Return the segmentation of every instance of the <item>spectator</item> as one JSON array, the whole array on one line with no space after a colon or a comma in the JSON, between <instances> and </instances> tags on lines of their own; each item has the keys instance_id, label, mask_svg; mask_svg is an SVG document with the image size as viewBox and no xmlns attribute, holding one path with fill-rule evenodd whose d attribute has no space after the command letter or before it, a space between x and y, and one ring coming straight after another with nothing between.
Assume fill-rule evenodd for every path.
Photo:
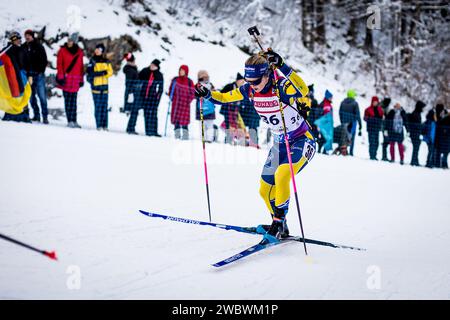
<instances>
[{"instance_id":1,"label":"spectator","mask_svg":"<svg viewBox=\"0 0 450 320\"><path fill-rule=\"evenodd\" d=\"M397 142L400 156L400 164L404 165L404 147L403 143L404 137L404 131L403 129L407 122L406 113L399 103L394 104L394 109L389 112L386 118L386 122L388 133L390 148L391 162L395 162L395 144Z\"/></svg>"},{"instance_id":2,"label":"spectator","mask_svg":"<svg viewBox=\"0 0 450 320\"><path fill-rule=\"evenodd\" d=\"M356 95L355 90L351 89L347 93L347 97L341 103L339 111L339 115L341 124L345 124L350 123L351 125L351 138L350 151L350 155L353 156L354 143L355 139L356 129L357 122L359 126L359 131L358 135L361 136L361 132L362 126L360 113L359 106L355 99Z\"/></svg>"},{"instance_id":3,"label":"spectator","mask_svg":"<svg viewBox=\"0 0 450 320\"><path fill-rule=\"evenodd\" d=\"M138 83L138 68L137 68L134 55L132 53L128 53L124 55L124 59L126 60L126 64L123 69L123 73L125 74L125 86L124 103L124 107L120 109L120 112L124 112L128 114L130 113L133 107L135 102L136 94L135 88Z\"/></svg>"},{"instance_id":4,"label":"spectator","mask_svg":"<svg viewBox=\"0 0 450 320\"><path fill-rule=\"evenodd\" d=\"M42 113L43 124L48 124L48 118L47 99L45 75L45 71L48 63L45 49L34 37L34 32L31 30L26 30L24 34L26 43L22 45L24 50L27 68L27 76L32 78L32 95L30 101L31 106L33 109L34 117L30 120L39 122L41 118L36 96L38 96Z\"/></svg>"},{"instance_id":5,"label":"spectator","mask_svg":"<svg viewBox=\"0 0 450 320\"><path fill-rule=\"evenodd\" d=\"M308 121L310 124L312 129L312 133L314 137L315 137L318 144L318 152L320 153L322 149L323 145L325 141L321 134L320 133L315 122L318 119L323 115L323 109L319 107L318 102L315 98L314 95L314 85L312 84L308 86L309 91L307 96L310 101L311 109L310 113L309 111Z\"/></svg>"},{"instance_id":6,"label":"spectator","mask_svg":"<svg viewBox=\"0 0 450 320\"><path fill-rule=\"evenodd\" d=\"M73 128L82 128L77 122L77 95L79 90L84 84L84 79L83 52L77 44L78 40L78 33L72 33L67 41L59 50L57 56L57 71L56 80L58 88L62 89L64 98L65 110L68 122L68 127Z\"/></svg>"},{"instance_id":7,"label":"spectator","mask_svg":"<svg viewBox=\"0 0 450 320\"><path fill-rule=\"evenodd\" d=\"M382 126L383 137L382 150L382 161L389 161L388 157L387 156L387 149L389 144L389 140L388 133L386 126L386 121L383 121ZM381 103L381 107L383 111L384 117L386 117L389 111L389 107L391 100L389 97L385 97L382 101Z\"/></svg>"},{"instance_id":8,"label":"spectator","mask_svg":"<svg viewBox=\"0 0 450 320\"><path fill-rule=\"evenodd\" d=\"M431 168L435 167L435 148L436 126L437 121L435 109L431 109L426 116L426 120L423 127L423 140L427 143L428 151L426 167Z\"/></svg>"},{"instance_id":9,"label":"spectator","mask_svg":"<svg viewBox=\"0 0 450 320\"><path fill-rule=\"evenodd\" d=\"M172 88L174 88L172 99L171 123L174 125L175 137L177 139L189 140L189 135L188 126L190 123L190 105L195 97L195 90L193 81L188 76L189 69L187 65L182 65L179 69L179 76L172 79L171 84L169 88L169 92L172 92Z\"/></svg>"},{"instance_id":10,"label":"spectator","mask_svg":"<svg viewBox=\"0 0 450 320\"><path fill-rule=\"evenodd\" d=\"M436 167L441 168L448 169L448 164L447 159L450 149L450 117L449 113L445 109L443 104L438 104L436 107L437 120L436 131L436 138L435 143L436 157L435 161L436 163Z\"/></svg>"},{"instance_id":11,"label":"spectator","mask_svg":"<svg viewBox=\"0 0 450 320\"><path fill-rule=\"evenodd\" d=\"M422 121L421 114L425 106L425 103L419 100L416 104L414 111L408 115L408 130L410 134L410 137L412 141L413 148L412 155L411 166L420 166L418 158L421 140L420 137L422 130Z\"/></svg>"},{"instance_id":12,"label":"spectator","mask_svg":"<svg viewBox=\"0 0 450 320\"><path fill-rule=\"evenodd\" d=\"M247 145L260 149L259 144L258 129L260 125L260 119L261 119L253 105L253 102L249 99L244 98L243 100L239 101L239 113L241 116L245 126L248 128L248 141ZM243 79L242 75L239 72L236 79ZM238 86L240 86L244 83L239 82Z\"/></svg>"},{"instance_id":13,"label":"spectator","mask_svg":"<svg viewBox=\"0 0 450 320\"><path fill-rule=\"evenodd\" d=\"M325 91L325 96L323 100L319 105L322 110L323 116L316 120L314 123L318 128L325 141L324 146L323 153L326 154L333 149L333 133L334 127L332 101L333 94L328 90Z\"/></svg>"},{"instance_id":14,"label":"spectator","mask_svg":"<svg viewBox=\"0 0 450 320\"><path fill-rule=\"evenodd\" d=\"M334 137L333 138L334 142L338 144L338 145L333 152L333 155L340 155L347 156L348 154L348 146L350 145L351 141L351 132L353 125L350 121L349 123L346 123L342 124L335 128L333 133Z\"/></svg>"},{"instance_id":15,"label":"spectator","mask_svg":"<svg viewBox=\"0 0 450 320\"><path fill-rule=\"evenodd\" d=\"M108 131L108 98L109 94L108 87L108 78L112 76L113 72L111 62L106 57L104 43L100 43L96 45L93 57L90 60L87 69L87 79L91 86L95 110L95 115L97 130L101 130Z\"/></svg>"},{"instance_id":16,"label":"spectator","mask_svg":"<svg viewBox=\"0 0 450 320\"><path fill-rule=\"evenodd\" d=\"M239 132L240 128L240 124L238 120L240 103L236 102L233 103L223 104L219 112L224 116L224 122L220 125L225 131L225 143L233 143L236 137L241 136ZM238 73L235 81L224 86L221 92L224 93L229 92L241 86L246 82L240 73Z\"/></svg>"},{"instance_id":17,"label":"spectator","mask_svg":"<svg viewBox=\"0 0 450 320\"><path fill-rule=\"evenodd\" d=\"M215 134L214 125L214 120L216 119L215 112L215 105L210 101L204 98L202 102L203 118L204 128L205 142L213 142ZM204 70L200 70L198 73L198 83L205 87L211 91L215 89L213 85L210 81L210 78L208 72ZM197 95L196 104L196 120L201 120L200 107L200 99Z\"/></svg>"},{"instance_id":18,"label":"spectator","mask_svg":"<svg viewBox=\"0 0 450 320\"><path fill-rule=\"evenodd\" d=\"M379 104L379 100L377 96L373 96L371 101L371 105L365 110L364 115L364 119L367 123L367 129L369 141L369 154L371 160L377 160L377 152L379 144L379 133L382 128L383 112L382 108Z\"/></svg>"},{"instance_id":19,"label":"spectator","mask_svg":"<svg viewBox=\"0 0 450 320\"><path fill-rule=\"evenodd\" d=\"M146 135L149 136L162 137L158 132L158 109L163 90L163 75L160 71L160 60L155 59L151 62L150 66L143 69L139 72L139 79L141 87L139 97L139 104L144 111L145 131ZM135 124L136 122L138 109L135 109L132 120L132 115L130 115L129 127L130 131L134 131Z\"/></svg>"},{"instance_id":20,"label":"spectator","mask_svg":"<svg viewBox=\"0 0 450 320\"><path fill-rule=\"evenodd\" d=\"M25 53L21 45L21 37L19 33L14 31L9 34L9 42L6 48L10 47L6 53L11 60L12 64L14 67L14 72L25 72L28 67L26 63ZM27 105L20 114L12 114L5 112L3 120L8 121L25 122L30 123L29 112ZM17 81L19 92L24 92L26 83L21 82ZM29 83L33 80L29 79Z\"/></svg>"}]
</instances>

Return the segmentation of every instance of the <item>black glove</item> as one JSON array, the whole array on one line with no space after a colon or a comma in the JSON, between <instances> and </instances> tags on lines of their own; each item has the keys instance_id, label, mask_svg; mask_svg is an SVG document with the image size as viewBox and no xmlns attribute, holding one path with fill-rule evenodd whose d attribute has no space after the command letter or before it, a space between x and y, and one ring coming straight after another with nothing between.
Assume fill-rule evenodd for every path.
<instances>
[{"instance_id":1,"label":"black glove","mask_svg":"<svg viewBox=\"0 0 450 320\"><path fill-rule=\"evenodd\" d=\"M84 82L80 82L79 85L81 87L85 86L84 85Z\"/></svg>"},{"instance_id":2,"label":"black glove","mask_svg":"<svg viewBox=\"0 0 450 320\"><path fill-rule=\"evenodd\" d=\"M60 86L64 86L66 81L65 78L56 78L56 83Z\"/></svg>"},{"instance_id":3,"label":"black glove","mask_svg":"<svg viewBox=\"0 0 450 320\"><path fill-rule=\"evenodd\" d=\"M358 136L362 136L361 128L360 127L358 134Z\"/></svg>"},{"instance_id":4,"label":"black glove","mask_svg":"<svg viewBox=\"0 0 450 320\"><path fill-rule=\"evenodd\" d=\"M279 54L275 52L270 48L269 48L266 53L267 58L270 64L272 64L276 66L277 68L281 68L283 66L284 62L282 58Z\"/></svg>"},{"instance_id":5,"label":"black glove","mask_svg":"<svg viewBox=\"0 0 450 320\"><path fill-rule=\"evenodd\" d=\"M211 97L211 91L199 83L195 86L195 92L198 97L202 97L208 99Z\"/></svg>"}]
</instances>

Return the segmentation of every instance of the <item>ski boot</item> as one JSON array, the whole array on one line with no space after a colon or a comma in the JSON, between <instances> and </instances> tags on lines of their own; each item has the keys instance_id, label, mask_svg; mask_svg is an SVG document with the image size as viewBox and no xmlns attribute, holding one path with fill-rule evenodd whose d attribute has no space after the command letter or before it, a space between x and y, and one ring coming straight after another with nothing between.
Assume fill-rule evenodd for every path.
<instances>
[{"instance_id":1,"label":"ski boot","mask_svg":"<svg viewBox=\"0 0 450 320\"><path fill-rule=\"evenodd\" d=\"M286 217L285 219L286 210L275 207L274 210L273 222L272 223L267 230L261 243L270 243L279 242L280 240L289 236L289 230L287 224ZM258 233L266 229L267 226L261 225L256 228Z\"/></svg>"}]
</instances>

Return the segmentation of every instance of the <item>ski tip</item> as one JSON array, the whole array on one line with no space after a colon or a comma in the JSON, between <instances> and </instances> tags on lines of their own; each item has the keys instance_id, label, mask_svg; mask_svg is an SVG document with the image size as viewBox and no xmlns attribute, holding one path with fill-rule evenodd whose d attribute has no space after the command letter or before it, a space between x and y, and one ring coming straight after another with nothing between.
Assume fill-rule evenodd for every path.
<instances>
[{"instance_id":1,"label":"ski tip","mask_svg":"<svg viewBox=\"0 0 450 320\"><path fill-rule=\"evenodd\" d=\"M44 254L45 255L49 258L56 261L58 260L56 254L56 252L54 251L50 251L52 252L45 251Z\"/></svg>"}]
</instances>

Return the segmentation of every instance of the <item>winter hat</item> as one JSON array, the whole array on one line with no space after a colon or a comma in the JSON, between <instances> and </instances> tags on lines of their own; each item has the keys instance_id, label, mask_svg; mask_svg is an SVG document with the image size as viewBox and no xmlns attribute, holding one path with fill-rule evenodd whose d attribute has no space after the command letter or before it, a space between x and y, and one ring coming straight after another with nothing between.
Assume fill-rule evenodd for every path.
<instances>
[{"instance_id":1,"label":"winter hat","mask_svg":"<svg viewBox=\"0 0 450 320\"><path fill-rule=\"evenodd\" d=\"M314 92L314 84L312 84L308 86L309 92L315 93Z\"/></svg>"},{"instance_id":2,"label":"winter hat","mask_svg":"<svg viewBox=\"0 0 450 320\"><path fill-rule=\"evenodd\" d=\"M203 78L209 78L209 75L207 71L205 70L201 70L199 71L198 72L198 78L199 80Z\"/></svg>"},{"instance_id":3,"label":"winter hat","mask_svg":"<svg viewBox=\"0 0 450 320\"><path fill-rule=\"evenodd\" d=\"M124 56L124 59L129 62L131 62L135 61L135 59L134 55L130 52L128 54L127 52Z\"/></svg>"},{"instance_id":4,"label":"winter hat","mask_svg":"<svg viewBox=\"0 0 450 320\"><path fill-rule=\"evenodd\" d=\"M379 101L379 98L377 96L373 96L371 100L371 107L373 104L373 102L377 102L378 105Z\"/></svg>"},{"instance_id":5,"label":"winter hat","mask_svg":"<svg viewBox=\"0 0 450 320\"><path fill-rule=\"evenodd\" d=\"M419 100L416 102L415 109L416 110L417 110L421 112L424 108L426 105L423 101Z\"/></svg>"},{"instance_id":6,"label":"winter hat","mask_svg":"<svg viewBox=\"0 0 450 320\"><path fill-rule=\"evenodd\" d=\"M79 38L79 33L77 32L75 32L71 34L68 39L71 41L76 42L74 43L78 42Z\"/></svg>"},{"instance_id":7,"label":"winter hat","mask_svg":"<svg viewBox=\"0 0 450 320\"><path fill-rule=\"evenodd\" d=\"M28 29L24 32L24 36L29 35L31 35L34 39L34 34L33 30L29 29Z\"/></svg>"},{"instance_id":8,"label":"winter hat","mask_svg":"<svg viewBox=\"0 0 450 320\"><path fill-rule=\"evenodd\" d=\"M325 92L325 97L327 100L331 100L333 96L333 95L327 88Z\"/></svg>"},{"instance_id":9,"label":"winter hat","mask_svg":"<svg viewBox=\"0 0 450 320\"><path fill-rule=\"evenodd\" d=\"M240 80L244 80L244 77L238 72L236 77L236 81Z\"/></svg>"},{"instance_id":10,"label":"winter hat","mask_svg":"<svg viewBox=\"0 0 450 320\"><path fill-rule=\"evenodd\" d=\"M102 43L98 43L95 48L96 49L100 49L103 54L105 51L105 45Z\"/></svg>"},{"instance_id":11,"label":"winter hat","mask_svg":"<svg viewBox=\"0 0 450 320\"><path fill-rule=\"evenodd\" d=\"M189 70L188 66L186 65L182 65L181 67L180 65L180 71L182 68L185 72L185 75L188 76Z\"/></svg>"},{"instance_id":12,"label":"winter hat","mask_svg":"<svg viewBox=\"0 0 450 320\"><path fill-rule=\"evenodd\" d=\"M150 63L153 64L158 67L159 70L160 66L161 61L157 59L155 59Z\"/></svg>"},{"instance_id":13,"label":"winter hat","mask_svg":"<svg viewBox=\"0 0 450 320\"><path fill-rule=\"evenodd\" d=\"M357 95L356 91L353 89L351 89L347 91L347 97L350 98L354 99Z\"/></svg>"},{"instance_id":14,"label":"winter hat","mask_svg":"<svg viewBox=\"0 0 450 320\"><path fill-rule=\"evenodd\" d=\"M21 38L20 34L16 31L12 31L9 36L9 40L12 42L17 41L15 40L21 39Z\"/></svg>"}]
</instances>

